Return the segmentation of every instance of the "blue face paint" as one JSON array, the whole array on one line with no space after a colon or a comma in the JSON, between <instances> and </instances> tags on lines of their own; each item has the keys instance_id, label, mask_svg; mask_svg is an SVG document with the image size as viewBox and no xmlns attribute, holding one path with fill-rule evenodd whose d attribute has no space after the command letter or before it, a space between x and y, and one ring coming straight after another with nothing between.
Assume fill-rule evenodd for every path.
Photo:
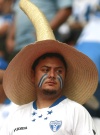
<instances>
[{"instance_id":1,"label":"blue face paint","mask_svg":"<svg viewBox=\"0 0 100 135\"><path fill-rule=\"evenodd\" d=\"M49 75L45 74L41 77L41 78L39 82L38 87L41 87L43 83L47 77Z\"/></svg>"},{"instance_id":2,"label":"blue face paint","mask_svg":"<svg viewBox=\"0 0 100 135\"><path fill-rule=\"evenodd\" d=\"M42 85L45 80L48 76L48 74L44 74L41 78L38 84L38 87L42 87ZM63 80L61 76L59 75L57 75L57 79L58 79L60 83L60 87L62 90L63 86Z\"/></svg>"},{"instance_id":3,"label":"blue face paint","mask_svg":"<svg viewBox=\"0 0 100 135\"><path fill-rule=\"evenodd\" d=\"M57 77L58 81L59 79L60 85L61 90L63 87L63 80L61 76L59 74Z\"/></svg>"}]
</instances>

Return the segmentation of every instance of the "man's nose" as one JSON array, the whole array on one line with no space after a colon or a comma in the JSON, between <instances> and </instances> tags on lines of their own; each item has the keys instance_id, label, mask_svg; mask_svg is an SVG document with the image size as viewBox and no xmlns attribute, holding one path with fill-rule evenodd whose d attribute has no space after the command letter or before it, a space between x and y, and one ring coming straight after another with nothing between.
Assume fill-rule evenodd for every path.
<instances>
[{"instance_id":1,"label":"man's nose","mask_svg":"<svg viewBox=\"0 0 100 135\"><path fill-rule=\"evenodd\" d=\"M50 70L49 75L49 77L55 78L56 75L54 70Z\"/></svg>"}]
</instances>

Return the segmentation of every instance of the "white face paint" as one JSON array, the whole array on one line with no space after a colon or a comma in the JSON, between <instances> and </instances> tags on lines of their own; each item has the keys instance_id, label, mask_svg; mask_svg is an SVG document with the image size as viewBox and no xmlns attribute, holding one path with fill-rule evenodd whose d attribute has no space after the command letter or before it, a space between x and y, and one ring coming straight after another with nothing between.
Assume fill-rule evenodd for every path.
<instances>
[{"instance_id":1,"label":"white face paint","mask_svg":"<svg viewBox=\"0 0 100 135\"><path fill-rule=\"evenodd\" d=\"M58 79L60 83L60 87L62 90L63 86L63 80L61 76L59 75L57 75L57 79Z\"/></svg>"},{"instance_id":2,"label":"white face paint","mask_svg":"<svg viewBox=\"0 0 100 135\"><path fill-rule=\"evenodd\" d=\"M38 84L38 87L42 87L42 85L45 80L48 76L47 74L44 74L41 78Z\"/></svg>"},{"instance_id":3,"label":"white face paint","mask_svg":"<svg viewBox=\"0 0 100 135\"><path fill-rule=\"evenodd\" d=\"M49 74L44 74L41 78L38 84L39 89L41 87L42 87L43 82L47 79L48 75ZM60 87L62 90L63 86L63 80L61 76L59 75L57 75L57 78L60 83Z\"/></svg>"}]
</instances>

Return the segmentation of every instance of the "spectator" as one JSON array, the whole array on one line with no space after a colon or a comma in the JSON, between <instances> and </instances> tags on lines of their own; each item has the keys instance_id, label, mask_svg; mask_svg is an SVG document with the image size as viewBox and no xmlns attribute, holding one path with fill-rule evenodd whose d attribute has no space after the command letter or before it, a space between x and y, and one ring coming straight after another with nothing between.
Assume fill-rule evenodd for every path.
<instances>
[{"instance_id":1,"label":"spectator","mask_svg":"<svg viewBox=\"0 0 100 135\"><path fill-rule=\"evenodd\" d=\"M72 13L67 22L70 28L69 36L70 37L66 38L65 42L70 44L74 46L76 43L82 31L82 30L84 27L88 22L93 17L94 13L96 10L98 6L99 4L100 6L100 1L98 0L73 0Z\"/></svg>"},{"instance_id":2,"label":"spectator","mask_svg":"<svg viewBox=\"0 0 100 135\"><path fill-rule=\"evenodd\" d=\"M99 78L98 86L96 92L94 94L97 99L99 102L99 104L100 104L100 27L99 28L100 24L100 10L99 6L97 10L94 14L94 15L84 28L75 46L75 48L89 57L95 64L98 70ZM99 108L96 110L92 110L91 108L87 108L90 113L93 117L98 117L100 118L100 105L99 105Z\"/></svg>"},{"instance_id":3,"label":"spectator","mask_svg":"<svg viewBox=\"0 0 100 135\"><path fill-rule=\"evenodd\" d=\"M2 51L2 54L3 52L5 58L7 59L8 55L7 56L6 45L6 38L10 27L13 20L13 16L14 14L12 10L12 8L13 0L0 0L0 12L1 10L0 15L0 51Z\"/></svg>"}]
</instances>

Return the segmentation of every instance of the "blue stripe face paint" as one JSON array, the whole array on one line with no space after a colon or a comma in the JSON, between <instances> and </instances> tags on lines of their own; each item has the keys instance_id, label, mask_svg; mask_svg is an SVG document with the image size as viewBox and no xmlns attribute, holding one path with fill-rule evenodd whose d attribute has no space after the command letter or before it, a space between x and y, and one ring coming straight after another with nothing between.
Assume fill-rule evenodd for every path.
<instances>
[{"instance_id":1,"label":"blue stripe face paint","mask_svg":"<svg viewBox=\"0 0 100 135\"><path fill-rule=\"evenodd\" d=\"M43 83L47 77L49 75L45 74L41 77L41 78L39 82L38 87L41 87Z\"/></svg>"},{"instance_id":2,"label":"blue stripe face paint","mask_svg":"<svg viewBox=\"0 0 100 135\"><path fill-rule=\"evenodd\" d=\"M63 86L63 80L61 76L59 75L57 75L57 79L58 79L60 83L60 87L62 90Z\"/></svg>"},{"instance_id":3,"label":"blue stripe face paint","mask_svg":"<svg viewBox=\"0 0 100 135\"><path fill-rule=\"evenodd\" d=\"M38 84L38 87L42 87L43 82L47 79L48 75L49 74L44 74L41 78ZM63 80L61 76L59 75L57 75L57 79L58 79L60 83L60 87L62 90L63 86Z\"/></svg>"}]
</instances>

